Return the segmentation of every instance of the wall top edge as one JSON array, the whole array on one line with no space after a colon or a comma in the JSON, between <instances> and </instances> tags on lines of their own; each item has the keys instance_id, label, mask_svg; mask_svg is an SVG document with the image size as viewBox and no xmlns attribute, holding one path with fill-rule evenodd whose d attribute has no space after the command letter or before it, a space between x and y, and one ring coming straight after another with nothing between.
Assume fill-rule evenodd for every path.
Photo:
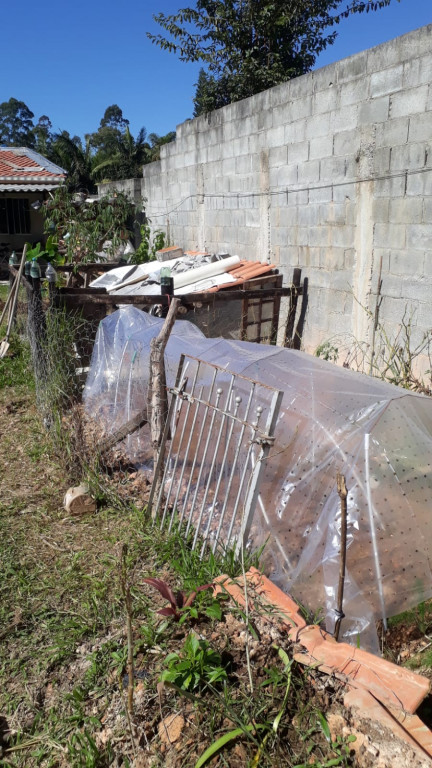
<instances>
[{"instance_id":1,"label":"wall top edge","mask_svg":"<svg viewBox=\"0 0 432 768\"><path fill-rule=\"evenodd\" d=\"M338 80L345 82L356 79L375 70L381 70L392 66L395 56L400 63L415 58L428 51L432 52L432 24L429 24L368 49L359 52L317 69L247 98L220 108L208 114L186 120L176 126L176 138L180 139L198 133L202 133L223 125L231 120L250 116L256 111L258 104L263 109L274 107L286 100L298 99L328 86L328 78L335 84ZM144 166L144 177L155 174L156 162ZM174 149L168 143L166 156ZM160 156L165 160L165 152ZM368 66L369 59L372 67ZM389 57L391 51L393 55Z\"/></svg>"}]
</instances>

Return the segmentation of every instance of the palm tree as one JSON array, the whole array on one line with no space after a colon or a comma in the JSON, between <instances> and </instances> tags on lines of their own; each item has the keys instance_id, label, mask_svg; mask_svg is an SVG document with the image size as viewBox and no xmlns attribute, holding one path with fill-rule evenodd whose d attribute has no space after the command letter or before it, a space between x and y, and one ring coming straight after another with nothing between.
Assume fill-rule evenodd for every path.
<instances>
[{"instance_id":1,"label":"palm tree","mask_svg":"<svg viewBox=\"0 0 432 768\"><path fill-rule=\"evenodd\" d=\"M76 136L72 138L66 130L61 133L53 135L52 154L58 162L68 173L67 184L69 191L82 191L93 192L97 190L93 179L93 160L90 136L86 136L85 143L85 147L79 137Z\"/></svg>"},{"instance_id":2,"label":"palm tree","mask_svg":"<svg viewBox=\"0 0 432 768\"><path fill-rule=\"evenodd\" d=\"M146 128L141 128L136 138L133 137L128 126L126 126L124 133L119 135L117 149L111 156L98 163L97 160L92 172L94 178L102 179L102 171L108 170L109 179L113 181L128 178L134 178L142 175L142 166L150 161L151 148L149 144L146 140Z\"/></svg>"}]
</instances>

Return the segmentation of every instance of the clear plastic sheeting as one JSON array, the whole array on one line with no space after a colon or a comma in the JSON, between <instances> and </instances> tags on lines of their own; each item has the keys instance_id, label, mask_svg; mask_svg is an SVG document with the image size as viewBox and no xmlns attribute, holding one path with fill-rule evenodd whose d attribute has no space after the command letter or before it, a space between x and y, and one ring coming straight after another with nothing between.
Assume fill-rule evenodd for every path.
<instances>
[{"instance_id":1,"label":"clear plastic sheeting","mask_svg":"<svg viewBox=\"0 0 432 768\"><path fill-rule=\"evenodd\" d=\"M340 556L340 503L336 486L337 472L345 476L348 489L348 541L342 633L346 640L378 652L375 620L385 619L432 596L431 550L432 543L432 400L293 350L222 339L206 339L191 323L177 321L167 347L166 358L168 384L173 384L181 352L192 355L285 391L272 449L267 462L250 538L255 546L267 541L264 557L265 570L273 581L316 614L324 613L328 631L334 627ZM159 331L163 322L129 306L106 318L100 325L84 395L87 410L110 430L121 425L146 405L150 341ZM138 462L138 446L132 442L129 447Z\"/></svg>"}]
</instances>

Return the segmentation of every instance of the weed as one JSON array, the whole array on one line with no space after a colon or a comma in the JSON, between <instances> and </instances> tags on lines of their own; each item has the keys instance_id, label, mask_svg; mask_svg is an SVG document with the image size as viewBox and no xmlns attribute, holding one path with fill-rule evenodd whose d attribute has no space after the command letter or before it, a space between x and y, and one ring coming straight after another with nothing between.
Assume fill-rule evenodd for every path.
<instances>
[{"instance_id":1,"label":"weed","mask_svg":"<svg viewBox=\"0 0 432 768\"><path fill-rule=\"evenodd\" d=\"M167 583L159 579L153 578L144 578L143 582L148 584L158 590L161 595L170 602L170 606L156 612L162 616L171 617L176 621L182 623L188 617L198 618L198 611L192 605L198 593L215 587L213 583L208 584L198 587L188 595L184 592L178 591L174 593ZM220 607L216 601L214 601L219 608L219 614L216 610L214 604L212 607L213 618L221 619Z\"/></svg>"},{"instance_id":2,"label":"weed","mask_svg":"<svg viewBox=\"0 0 432 768\"><path fill-rule=\"evenodd\" d=\"M168 668L161 674L161 681L171 683L183 690L196 690L208 684L214 684L226 679L228 674L222 665L222 660L219 653L211 649L207 641L198 638L194 633L190 633L187 638L180 653L171 653L165 658L165 663Z\"/></svg>"}]
</instances>

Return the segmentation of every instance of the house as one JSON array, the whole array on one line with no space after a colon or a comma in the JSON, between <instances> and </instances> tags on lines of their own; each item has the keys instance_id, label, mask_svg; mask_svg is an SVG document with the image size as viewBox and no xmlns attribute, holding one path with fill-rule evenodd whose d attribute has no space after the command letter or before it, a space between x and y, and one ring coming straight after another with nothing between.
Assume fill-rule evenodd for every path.
<instances>
[{"instance_id":1,"label":"house","mask_svg":"<svg viewBox=\"0 0 432 768\"><path fill-rule=\"evenodd\" d=\"M33 150L27 148L5 147L0 147L0 262L6 260L12 250L21 250L25 242L37 242L43 238L43 217L40 210L41 204L48 194L64 182L66 175L66 171Z\"/></svg>"}]
</instances>

